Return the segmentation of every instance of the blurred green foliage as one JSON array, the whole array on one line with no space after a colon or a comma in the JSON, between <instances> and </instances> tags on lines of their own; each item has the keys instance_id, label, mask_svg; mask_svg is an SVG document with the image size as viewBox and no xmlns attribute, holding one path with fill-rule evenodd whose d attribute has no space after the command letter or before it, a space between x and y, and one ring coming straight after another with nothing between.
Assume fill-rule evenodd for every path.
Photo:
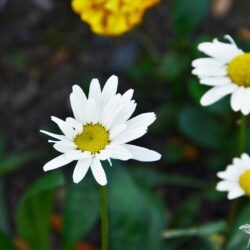
<instances>
[{"instance_id":1,"label":"blurred green foliage","mask_svg":"<svg viewBox=\"0 0 250 250\"><path fill-rule=\"evenodd\" d=\"M198 80L191 73L191 61L200 55L196 48L199 43L211 39L210 35L201 28L210 16L211 0L173 0L169 19L173 34L169 47L158 51L145 50L140 55L135 65L127 66L120 72L125 74L132 87L136 89L136 97L146 108L157 107L157 121L152 127L153 134L158 138L159 142L149 142L153 145L159 145L162 149L163 158L161 164L164 168L158 167L158 163L149 164L122 164L115 162L112 167L104 165L109 181L108 185L111 250L174 250L178 249L207 250L220 250L225 240L225 236L230 236L223 250L245 249L249 237L237 229L242 224L249 223L250 208L247 202L240 204L236 220L227 228L226 223L226 207L230 205L226 200L225 194L215 192L216 172L224 168L238 152L238 114L234 114L229 107L229 102L227 98L209 107L202 108L198 102L208 87L199 84ZM7 152L4 134L0 134L0 250L14 250L14 234L26 242L32 250L46 250L53 249L54 240L58 241L59 249L74 250L78 242L93 239L96 244L101 243L94 238L99 234L99 196L98 187L89 172L85 179L77 185L73 184L71 178L65 180L60 170L40 177L31 184L20 198L15 212L14 225L10 218L13 212L8 210L9 202L6 198L8 192L6 183L11 175L31 162L41 156L40 152L34 151L20 154ZM71 46L71 37L61 31L52 27L45 32L45 38L52 48L65 45ZM8 67L19 72L26 72L28 65L28 55L18 48L12 52L7 62ZM59 208L62 221L61 231L58 236L52 229L51 220L53 212ZM55 200L58 188L64 192L61 205ZM247 152L250 150L250 132L248 132ZM80 54L80 61L91 60ZM151 38L146 36L152 45ZM86 83L83 88L89 89ZM157 50L157 46L152 47Z\"/></svg>"}]
</instances>

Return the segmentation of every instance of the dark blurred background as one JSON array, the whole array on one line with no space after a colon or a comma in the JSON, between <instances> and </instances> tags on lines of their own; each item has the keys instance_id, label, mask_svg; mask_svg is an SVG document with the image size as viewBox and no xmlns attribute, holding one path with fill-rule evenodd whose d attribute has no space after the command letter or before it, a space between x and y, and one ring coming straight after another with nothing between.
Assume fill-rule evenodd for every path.
<instances>
[{"instance_id":1,"label":"dark blurred background","mask_svg":"<svg viewBox=\"0 0 250 250\"><path fill-rule=\"evenodd\" d=\"M98 249L99 243L98 205L95 199L97 186L91 178L77 187L71 184L72 167L67 167L57 171L47 176L42 170L43 165L56 154L47 143L47 138L39 133L40 129L58 130L50 121L50 115L65 118L72 115L69 103L69 95L73 84L79 84L87 92L91 78L98 77L102 86L110 75L115 74L119 76L119 93L133 87L138 105L136 113L153 111L157 113L158 119L151 127L150 132L136 143L163 153L162 161L151 164L143 164L134 162L122 163L127 168L115 167L106 173L110 182L110 196L114 195L117 200L110 202L111 210L110 217L115 216L110 228L120 232L112 234L112 250L209 249L220 249L224 239L220 232L223 228L220 223L225 220L229 205L225 194L217 193L214 189L217 180L216 173L230 163L232 157L237 156L237 124L238 114L232 113L226 99L208 108L200 108L199 99L207 88L199 84L197 79L191 75L191 60L202 56L197 50L197 45L203 41L209 41L215 37L222 39L225 34L230 34L244 50L250 50L250 1L242 0L164 0L147 11L141 24L126 34L116 37L103 37L93 34L87 25L71 9L70 1L34 0L0 0L0 126L1 132L0 155L0 232L0 250L9 250L14 241L15 248L27 250L66 249L90 250ZM208 234L178 239L163 239L160 233L169 228L185 228L212 223L215 230ZM244 249L242 243L234 239L232 245L227 249ZM246 215L250 208L244 199L240 206ZM133 210L133 202L137 203L138 196L144 201ZM53 194L54 199L45 202L44 196ZM39 240L48 241L48 244L35 246ZM43 219L49 223L36 226ZM29 226L41 229L30 232ZM34 208L35 202L42 212ZM139 218L140 211L144 211L143 217ZM50 205L43 209L45 203ZM118 195L117 187L122 194ZM88 225L82 229L82 224ZM76 217L72 222L72 215Z\"/></svg>"}]
</instances>

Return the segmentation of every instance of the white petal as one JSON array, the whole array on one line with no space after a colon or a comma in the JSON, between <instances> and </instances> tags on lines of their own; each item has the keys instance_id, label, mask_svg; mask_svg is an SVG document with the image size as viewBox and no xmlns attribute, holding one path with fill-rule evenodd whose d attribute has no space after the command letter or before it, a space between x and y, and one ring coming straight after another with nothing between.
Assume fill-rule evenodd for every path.
<instances>
[{"instance_id":1,"label":"white petal","mask_svg":"<svg viewBox=\"0 0 250 250\"><path fill-rule=\"evenodd\" d=\"M110 154L111 154L110 150L107 150L107 146L106 148L100 151L101 152L96 155L96 156L99 160L104 161L109 159L110 158Z\"/></svg>"},{"instance_id":2,"label":"white petal","mask_svg":"<svg viewBox=\"0 0 250 250\"><path fill-rule=\"evenodd\" d=\"M231 170L228 169L225 171L218 172L217 175L219 178L224 179L228 181L237 182L239 177L238 174L238 173L237 169L233 168L229 169Z\"/></svg>"},{"instance_id":3,"label":"white petal","mask_svg":"<svg viewBox=\"0 0 250 250\"><path fill-rule=\"evenodd\" d=\"M73 113L75 118L80 121L83 122L84 122L84 107L87 100L87 99L84 93L81 88L77 85L74 85L73 87L73 91L70 95L70 100Z\"/></svg>"},{"instance_id":4,"label":"white petal","mask_svg":"<svg viewBox=\"0 0 250 250\"><path fill-rule=\"evenodd\" d=\"M216 189L216 190L221 191L228 191L235 188L236 186L237 188L237 183L230 181L221 181L217 184Z\"/></svg>"},{"instance_id":5,"label":"white petal","mask_svg":"<svg viewBox=\"0 0 250 250\"><path fill-rule=\"evenodd\" d=\"M44 130L40 130L40 132L50 136L59 140L68 140L66 136L62 135L55 134Z\"/></svg>"},{"instance_id":6,"label":"white petal","mask_svg":"<svg viewBox=\"0 0 250 250\"><path fill-rule=\"evenodd\" d=\"M212 86L219 86L229 84L231 83L231 81L229 77L210 77L208 78L204 78L200 79L200 83L205 85Z\"/></svg>"},{"instance_id":7,"label":"white petal","mask_svg":"<svg viewBox=\"0 0 250 250\"><path fill-rule=\"evenodd\" d=\"M121 104L122 104L126 103L130 101L133 95L134 91L133 89L129 89L129 90L125 92L122 96L121 100Z\"/></svg>"},{"instance_id":8,"label":"white petal","mask_svg":"<svg viewBox=\"0 0 250 250\"><path fill-rule=\"evenodd\" d=\"M155 121L156 117L155 113L151 112L147 113L144 113L134 117L128 121L128 128L130 129L142 127L142 128L146 128L150 125Z\"/></svg>"},{"instance_id":9,"label":"white petal","mask_svg":"<svg viewBox=\"0 0 250 250\"><path fill-rule=\"evenodd\" d=\"M192 61L192 66L196 68L197 67L214 67L212 68L219 67L226 65L222 62L213 58L198 58L200 59L196 59Z\"/></svg>"},{"instance_id":10,"label":"white petal","mask_svg":"<svg viewBox=\"0 0 250 250\"><path fill-rule=\"evenodd\" d=\"M202 106L205 106L210 105L218 101L224 97L225 96L231 93L237 89L237 86L233 84L227 84L229 85L218 86L214 87L204 94L200 102Z\"/></svg>"},{"instance_id":11,"label":"white petal","mask_svg":"<svg viewBox=\"0 0 250 250\"><path fill-rule=\"evenodd\" d=\"M240 110L242 105L242 101L245 101L244 96L245 92L245 88L243 87L238 87L236 91L232 94L231 99L231 105L232 109L236 112Z\"/></svg>"},{"instance_id":12,"label":"white petal","mask_svg":"<svg viewBox=\"0 0 250 250\"><path fill-rule=\"evenodd\" d=\"M244 96L242 97L241 106L241 111L244 115L248 115L250 112L250 88L245 88L244 94L243 94Z\"/></svg>"},{"instance_id":13,"label":"white petal","mask_svg":"<svg viewBox=\"0 0 250 250\"><path fill-rule=\"evenodd\" d=\"M120 124L115 127L111 128L110 131L110 138L111 140L117 135L123 131L127 128L127 124L123 123L124 124Z\"/></svg>"},{"instance_id":14,"label":"white petal","mask_svg":"<svg viewBox=\"0 0 250 250\"><path fill-rule=\"evenodd\" d=\"M248 163L250 163L250 158L248 154L247 153L243 153L241 156L242 160L243 160ZM249 167L250 169L250 166Z\"/></svg>"},{"instance_id":15,"label":"white petal","mask_svg":"<svg viewBox=\"0 0 250 250\"><path fill-rule=\"evenodd\" d=\"M107 81L102 91L102 103L105 104L116 94L118 85L118 77L113 75L113 76L110 77Z\"/></svg>"},{"instance_id":16,"label":"white petal","mask_svg":"<svg viewBox=\"0 0 250 250\"><path fill-rule=\"evenodd\" d=\"M60 142L62 141L55 143L53 146L56 150L62 153L65 153L70 152L74 150L75 150L75 146L73 142Z\"/></svg>"},{"instance_id":17,"label":"white petal","mask_svg":"<svg viewBox=\"0 0 250 250\"><path fill-rule=\"evenodd\" d=\"M199 76L200 78L207 77L225 76L227 75L227 71L225 67L209 67L201 66L203 67L198 67L192 70L192 74Z\"/></svg>"},{"instance_id":18,"label":"white petal","mask_svg":"<svg viewBox=\"0 0 250 250\"><path fill-rule=\"evenodd\" d=\"M67 158L74 160L78 160L86 158L89 158L93 156L88 152L83 152L79 150L74 150L65 154Z\"/></svg>"},{"instance_id":19,"label":"white petal","mask_svg":"<svg viewBox=\"0 0 250 250\"><path fill-rule=\"evenodd\" d=\"M113 120L112 124L110 125L111 129L114 128L119 125L124 123L131 117L135 110L137 105L134 101L130 101L130 103L129 104L124 106L124 107L116 116Z\"/></svg>"},{"instance_id":20,"label":"white petal","mask_svg":"<svg viewBox=\"0 0 250 250\"><path fill-rule=\"evenodd\" d=\"M242 188L238 187L238 188L233 189L228 192L228 196L227 196L229 200L231 200L239 197L244 195L245 192L244 191Z\"/></svg>"},{"instance_id":21,"label":"white petal","mask_svg":"<svg viewBox=\"0 0 250 250\"><path fill-rule=\"evenodd\" d=\"M213 42L207 42L201 43L198 47L198 49L206 54L219 60L223 62L223 63L227 63L230 61L236 56L243 53L243 51L238 48L234 44L218 42L220 41L217 40L215 38Z\"/></svg>"},{"instance_id":22,"label":"white petal","mask_svg":"<svg viewBox=\"0 0 250 250\"><path fill-rule=\"evenodd\" d=\"M74 160L69 158L64 154L61 155L53 159L44 165L43 170L46 171L52 170L63 166L68 164L72 162Z\"/></svg>"},{"instance_id":23,"label":"white petal","mask_svg":"<svg viewBox=\"0 0 250 250\"><path fill-rule=\"evenodd\" d=\"M155 151L147 149L147 148L137 146L133 145L125 144L124 146L132 155L132 159L144 162L149 162L156 161L160 160L161 156L160 154Z\"/></svg>"},{"instance_id":24,"label":"white petal","mask_svg":"<svg viewBox=\"0 0 250 250\"><path fill-rule=\"evenodd\" d=\"M69 117L67 119L66 117L66 122L68 126L70 126L74 129L77 134L81 133L83 128L83 124L79 121L73 118Z\"/></svg>"},{"instance_id":25,"label":"white petal","mask_svg":"<svg viewBox=\"0 0 250 250\"><path fill-rule=\"evenodd\" d=\"M52 116L51 119L53 121L57 124L60 129L64 134L67 138L72 139L75 137L76 133L73 129L73 128L69 126L62 120L54 116Z\"/></svg>"},{"instance_id":26,"label":"white petal","mask_svg":"<svg viewBox=\"0 0 250 250\"><path fill-rule=\"evenodd\" d=\"M112 124L117 121L116 120L117 116L120 116L121 113L124 108L124 105L120 105L120 106L118 105L117 107L113 108L113 111L108 115L106 115L105 119L102 119L103 123L107 129L110 129Z\"/></svg>"},{"instance_id":27,"label":"white petal","mask_svg":"<svg viewBox=\"0 0 250 250\"><path fill-rule=\"evenodd\" d=\"M94 99L95 100L100 99L101 95L101 90L100 85L98 79L92 79L92 80L90 84L89 94L88 98L90 99Z\"/></svg>"},{"instance_id":28,"label":"white petal","mask_svg":"<svg viewBox=\"0 0 250 250\"><path fill-rule=\"evenodd\" d=\"M97 122L99 117L98 118L99 114L97 114L97 112L95 102L93 99L88 99L85 106L84 110L84 115L85 123L95 123Z\"/></svg>"},{"instance_id":29,"label":"white petal","mask_svg":"<svg viewBox=\"0 0 250 250\"><path fill-rule=\"evenodd\" d=\"M88 159L79 160L76 165L73 173L73 179L74 183L79 183L85 176L88 170L92 160L92 158L86 158Z\"/></svg>"},{"instance_id":30,"label":"white petal","mask_svg":"<svg viewBox=\"0 0 250 250\"><path fill-rule=\"evenodd\" d=\"M108 146L106 150L109 152L110 158L121 160L125 161L131 159L132 155L123 145L115 145L111 144L113 145Z\"/></svg>"},{"instance_id":31,"label":"white petal","mask_svg":"<svg viewBox=\"0 0 250 250\"><path fill-rule=\"evenodd\" d=\"M99 118L100 123L106 126L109 124L110 124L110 120L114 118L113 117L114 111L116 115L116 112L113 110L119 109L124 106L120 106L119 104L121 99L121 95L119 94L117 94L109 100L103 108L103 110L100 116L100 120Z\"/></svg>"},{"instance_id":32,"label":"white petal","mask_svg":"<svg viewBox=\"0 0 250 250\"><path fill-rule=\"evenodd\" d=\"M97 182L98 183L103 186L107 184L107 181L105 172L102 166L100 161L98 159L94 158L90 166L91 168L92 173L94 177Z\"/></svg>"},{"instance_id":33,"label":"white petal","mask_svg":"<svg viewBox=\"0 0 250 250\"><path fill-rule=\"evenodd\" d=\"M127 130L126 128L126 130L117 135L113 138L112 143L117 144L123 144L141 137L142 136L148 131L144 129L135 129Z\"/></svg>"}]
</instances>

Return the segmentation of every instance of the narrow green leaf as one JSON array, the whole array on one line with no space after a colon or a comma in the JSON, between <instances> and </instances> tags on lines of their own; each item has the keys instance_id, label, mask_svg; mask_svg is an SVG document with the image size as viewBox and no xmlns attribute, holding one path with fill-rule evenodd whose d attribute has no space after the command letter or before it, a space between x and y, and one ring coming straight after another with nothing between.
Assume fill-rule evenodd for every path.
<instances>
[{"instance_id":1,"label":"narrow green leaf","mask_svg":"<svg viewBox=\"0 0 250 250\"><path fill-rule=\"evenodd\" d=\"M37 181L30 187L22 198L18 207L17 214L17 226L18 232L20 237L28 242L32 249L41 250L47 250L51 249L49 241L50 235L49 229L50 225L50 219L53 206L53 193L54 189L62 185L64 181L62 174L58 172L46 175Z\"/></svg>"},{"instance_id":2,"label":"narrow green leaf","mask_svg":"<svg viewBox=\"0 0 250 250\"><path fill-rule=\"evenodd\" d=\"M218 222L214 222L210 223L197 227L193 227L184 229L168 230L164 232L163 232L162 236L166 239L176 238L183 237L197 236L204 237L206 236L207 237L219 232L223 231L226 229L226 225L224 221L220 221Z\"/></svg>"},{"instance_id":3,"label":"narrow green leaf","mask_svg":"<svg viewBox=\"0 0 250 250\"><path fill-rule=\"evenodd\" d=\"M9 155L1 160L0 167L0 176L3 175L7 174L12 172L18 168L24 165L24 164L36 159L41 155L41 152L35 151L31 152L30 152L22 154L17 154Z\"/></svg>"}]
</instances>

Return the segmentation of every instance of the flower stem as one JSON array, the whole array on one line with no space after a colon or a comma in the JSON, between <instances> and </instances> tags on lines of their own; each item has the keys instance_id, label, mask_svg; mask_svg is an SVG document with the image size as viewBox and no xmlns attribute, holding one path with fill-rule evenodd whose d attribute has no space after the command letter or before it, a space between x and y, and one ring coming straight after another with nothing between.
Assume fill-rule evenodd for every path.
<instances>
[{"instance_id":1,"label":"flower stem","mask_svg":"<svg viewBox=\"0 0 250 250\"><path fill-rule=\"evenodd\" d=\"M100 197L101 221L101 227L102 245L102 250L108 250L108 241L109 237L108 230L108 208L107 203L108 205L107 198L107 191L105 186L100 186Z\"/></svg>"},{"instance_id":2,"label":"flower stem","mask_svg":"<svg viewBox=\"0 0 250 250\"><path fill-rule=\"evenodd\" d=\"M247 137L246 133L247 131L247 116L243 115L242 116L240 122L240 126L239 143L239 154L242 154L245 150L246 149ZM238 200L233 200L229 209L228 216L227 220L228 228L230 228L234 220L238 209L239 203L239 201ZM224 248L222 249L226 249L227 239L224 245Z\"/></svg>"},{"instance_id":3,"label":"flower stem","mask_svg":"<svg viewBox=\"0 0 250 250\"><path fill-rule=\"evenodd\" d=\"M242 115L240 127L240 131L239 148L239 153L241 154L245 151L246 147L247 138L246 134L247 130L247 116L243 115Z\"/></svg>"}]
</instances>

